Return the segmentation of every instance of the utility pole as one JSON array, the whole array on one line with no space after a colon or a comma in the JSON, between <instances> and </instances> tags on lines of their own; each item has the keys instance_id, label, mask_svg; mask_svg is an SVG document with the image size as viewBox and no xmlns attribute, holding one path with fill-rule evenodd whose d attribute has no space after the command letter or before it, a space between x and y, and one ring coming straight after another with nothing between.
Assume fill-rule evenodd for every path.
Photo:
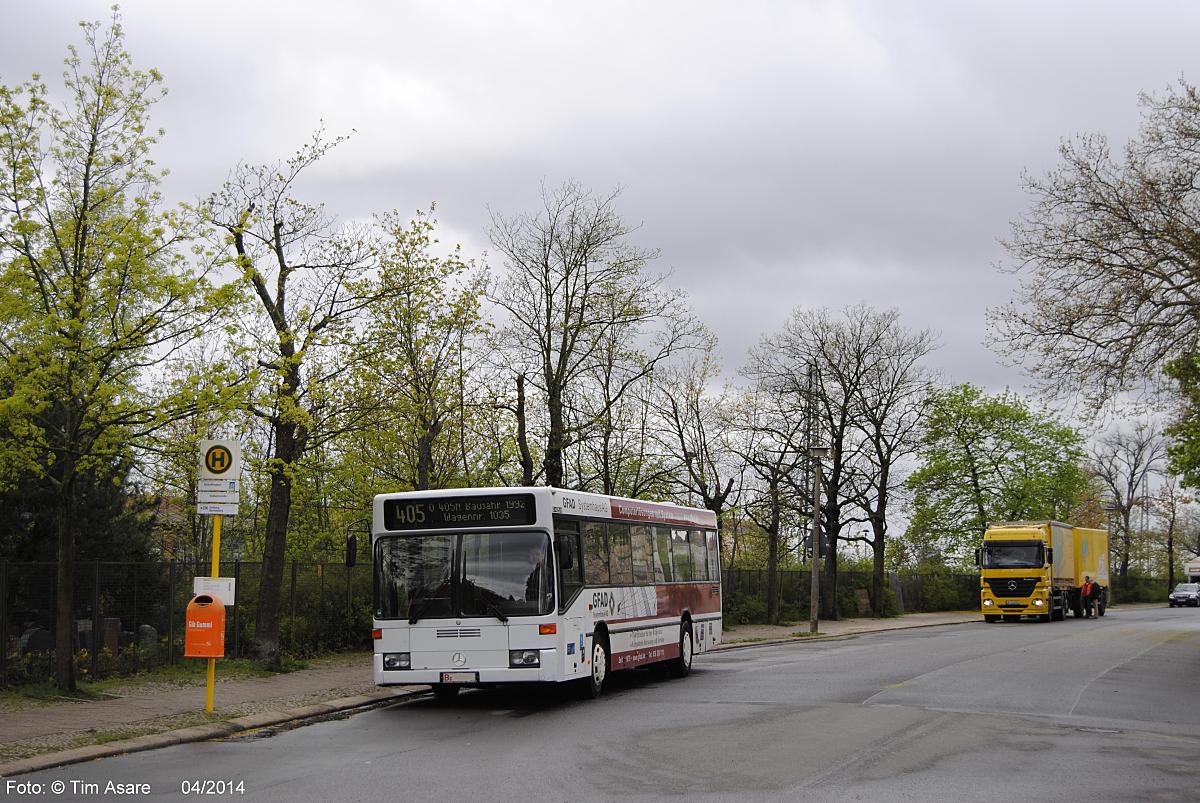
<instances>
[{"instance_id":1,"label":"utility pole","mask_svg":"<svg viewBox=\"0 0 1200 803\"><path fill-rule=\"evenodd\" d=\"M813 460L812 522L811 527L811 558L810 565L811 577L810 600L810 633L814 635L818 634L819 620L820 588L821 528L822 458L829 453L828 447L810 446L808 451Z\"/></svg>"}]
</instances>

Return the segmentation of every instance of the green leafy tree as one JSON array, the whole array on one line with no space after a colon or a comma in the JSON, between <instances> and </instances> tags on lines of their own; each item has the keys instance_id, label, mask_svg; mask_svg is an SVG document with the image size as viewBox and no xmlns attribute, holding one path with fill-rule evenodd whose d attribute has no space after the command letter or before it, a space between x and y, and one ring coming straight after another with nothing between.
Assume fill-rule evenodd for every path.
<instances>
[{"instance_id":1,"label":"green leafy tree","mask_svg":"<svg viewBox=\"0 0 1200 803\"><path fill-rule=\"evenodd\" d=\"M921 545L927 555L940 553L961 558L976 544L990 521L1066 519L1090 486L1081 466L1084 456L1082 439L1077 432L1034 410L1012 394L989 396L973 385L965 384L933 393L927 402L920 451L923 464L907 481L913 496L913 514L907 539Z\"/></svg>"},{"instance_id":2,"label":"green leafy tree","mask_svg":"<svg viewBox=\"0 0 1200 803\"><path fill-rule=\"evenodd\" d=\"M38 76L16 87L0 87L0 370L11 392L0 403L0 482L27 482L30 471L52 489L57 550L56 683L63 690L75 689L72 628L74 570L83 499L87 491L125 457L129 448L177 414L183 399L147 393L141 381L196 331L202 280L189 269L180 245L186 233L160 207L159 174L150 153L160 133L149 128L149 110L164 92L158 72L136 70L126 50L119 17L114 13L110 25L83 24L83 48L70 47L63 76L64 103L52 106Z\"/></svg>"},{"instance_id":3,"label":"green leafy tree","mask_svg":"<svg viewBox=\"0 0 1200 803\"><path fill-rule=\"evenodd\" d=\"M1179 402L1175 419L1163 432L1171 441L1166 449L1171 471L1180 476L1183 484L1189 488L1200 488L1200 355L1190 352L1167 363L1165 368L1166 372L1177 384Z\"/></svg>"},{"instance_id":4,"label":"green leafy tree","mask_svg":"<svg viewBox=\"0 0 1200 803\"><path fill-rule=\"evenodd\" d=\"M455 247L447 255L437 255L436 224L429 210L407 221L394 212L380 218L379 273L384 300L370 308L367 346L375 356L361 363L354 377L357 393L371 411L371 424L363 430L351 452L353 462L361 464L376 481L384 481L389 488L421 490L465 485L476 473L478 446L472 419L490 410L479 406L474 369L480 358L478 344L487 327L481 318L482 277Z\"/></svg>"}]
</instances>

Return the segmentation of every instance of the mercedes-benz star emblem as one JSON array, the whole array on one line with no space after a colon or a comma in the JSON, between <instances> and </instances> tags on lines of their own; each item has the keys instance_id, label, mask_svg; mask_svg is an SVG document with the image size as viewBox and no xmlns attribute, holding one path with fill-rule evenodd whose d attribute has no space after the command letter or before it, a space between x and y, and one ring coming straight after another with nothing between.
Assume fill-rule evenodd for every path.
<instances>
[{"instance_id":1,"label":"mercedes-benz star emblem","mask_svg":"<svg viewBox=\"0 0 1200 803\"><path fill-rule=\"evenodd\" d=\"M453 653L452 660L454 666L460 667L465 665L466 661L465 656L461 653Z\"/></svg>"},{"instance_id":2,"label":"mercedes-benz star emblem","mask_svg":"<svg viewBox=\"0 0 1200 803\"><path fill-rule=\"evenodd\" d=\"M1016 581L1014 580L1010 580L1008 584L1008 588L1011 590L1016 590L1018 585Z\"/></svg>"}]
</instances>

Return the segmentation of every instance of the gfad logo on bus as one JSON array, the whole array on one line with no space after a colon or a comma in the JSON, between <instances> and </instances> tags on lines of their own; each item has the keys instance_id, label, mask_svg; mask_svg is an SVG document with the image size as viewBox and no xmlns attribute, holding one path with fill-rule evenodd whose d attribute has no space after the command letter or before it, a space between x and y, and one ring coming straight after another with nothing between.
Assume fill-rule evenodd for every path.
<instances>
[{"instance_id":1,"label":"gfad logo on bus","mask_svg":"<svg viewBox=\"0 0 1200 803\"><path fill-rule=\"evenodd\" d=\"M615 616L621 613L622 606L618 600L616 594L610 591L601 591L593 593L592 608L593 615Z\"/></svg>"}]
</instances>

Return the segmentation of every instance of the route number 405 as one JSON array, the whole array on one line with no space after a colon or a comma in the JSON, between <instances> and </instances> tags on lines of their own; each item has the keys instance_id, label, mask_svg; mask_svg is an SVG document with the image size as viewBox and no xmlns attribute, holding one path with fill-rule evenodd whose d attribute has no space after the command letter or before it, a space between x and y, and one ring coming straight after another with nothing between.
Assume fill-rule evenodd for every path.
<instances>
[{"instance_id":1,"label":"route number 405","mask_svg":"<svg viewBox=\"0 0 1200 803\"><path fill-rule=\"evenodd\" d=\"M398 507L395 511L396 518L401 522L406 524L413 525L425 523L426 519L426 515L423 504L417 503L411 503Z\"/></svg>"}]
</instances>

